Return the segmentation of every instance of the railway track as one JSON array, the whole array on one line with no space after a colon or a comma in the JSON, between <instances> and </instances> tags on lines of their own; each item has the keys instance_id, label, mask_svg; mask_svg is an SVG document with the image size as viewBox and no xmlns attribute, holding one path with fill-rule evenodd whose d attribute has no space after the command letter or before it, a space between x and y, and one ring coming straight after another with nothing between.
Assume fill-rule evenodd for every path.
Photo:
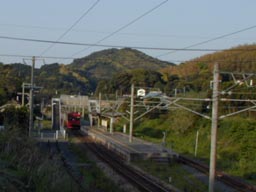
<instances>
[{"instance_id":1,"label":"railway track","mask_svg":"<svg viewBox=\"0 0 256 192\"><path fill-rule=\"evenodd\" d=\"M163 192L170 191L178 191L175 189L168 189L159 183L151 179L151 178L144 174L127 165L124 160L122 160L119 156L112 152L107 149L102 144L96 143L90 138L85 136L78 132L77 131L74 135L84 142L88 148L96 154L98 158L105 162L117 172L128 180L140 190L143 191L156 191L160 192L165 191ZM224 183L229 186L238 191L245 192L256 192L256 187L250 184L241 181L220 171L216 171L216 177L219 181ZM178 161L189 166L194 168L205 174L209 174L209 167L206 165L195 161L181 155L178 157Z\"/></svg>"},{"instance_id":2,"label":"railway track","mask_svg":"<svg viewBox=\"0 0 256 192\"><path fill-rule=\"evenodd\" d=\"M81 176L79 172L78 174L78 170L75 170L74 167L73 167L68 163L66 158L62 154L62 152L59 145L58 141L55 142L55 147L58 153L59 155L60 153L62 164L63 162L63 167L64 167L66 171L73 180L77 185L79 189L79 191L86 191L86 190L81 181Z\"/></svg>"},{"instance_id":3,"label":"railway track","mask_svg":"<svg viewBox=\"0 0 256 192\"><path fill-rule=\"evenodd\" d=\"M113 169L118 173L128 180L129 182L138 188L138 190L148 192L167 192L176 191L178 190L168 188L168 189L145 174L140 172L137 170L128 165L116 155L115 154L111 152L102 145L98 143L96 143L90 138L85 136L78 132L77 131L74 135L79 138L82 142L86 144L86 148L87 146L98 158L109 165Z\"/></svg>"},{"instance_id":4,"label":"railway track","mask_svg":"<svg viewBox=\"0 0 256 192\"><path fill-rule=\"evenodd\" d=\"M242 182L237 179L222 172L218 171L216 173L216 178L220 181L233 188L239 191L244 192L256 192L256 187L252 185ZM203 164L197 162L188 158L180 155L178 160L182 163L190 166L198 170L203 173L208 174L209 174L209 167Z\"/></svg>"}]
</instances>

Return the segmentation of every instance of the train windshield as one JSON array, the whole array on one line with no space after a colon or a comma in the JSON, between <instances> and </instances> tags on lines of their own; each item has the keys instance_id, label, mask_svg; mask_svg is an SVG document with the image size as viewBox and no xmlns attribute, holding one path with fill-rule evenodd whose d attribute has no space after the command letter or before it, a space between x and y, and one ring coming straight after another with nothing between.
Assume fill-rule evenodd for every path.
<instances>
[{"instance_id":1,"label":"train windshield","mask_svg":"<svg viewBox=\"0 0 256 192\"><path fill-rule=\"evenodd\" d=\"M80 115L69 114L68 117L68 121L80 121L80 117L81 119Z\"/></svg>"}]
</instances>

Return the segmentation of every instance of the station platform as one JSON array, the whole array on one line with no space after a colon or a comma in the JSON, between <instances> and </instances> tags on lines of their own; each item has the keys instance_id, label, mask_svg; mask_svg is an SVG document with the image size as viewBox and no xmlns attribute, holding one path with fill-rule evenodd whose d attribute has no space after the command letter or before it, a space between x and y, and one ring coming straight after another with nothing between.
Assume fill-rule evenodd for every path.
<instances>
[{"instance_id":1,"label":"station platform","mask_svg":"<svg viewBox=\"0 0 256 192\"><path fill-rule=\"evenodd\" d=\"M98 142L102 144L110 150L115 152L125 160L129 162L129 161L133 161L143 159L156 159L160 161L165 162L169 161L174 158L178 156L179 155L175 153L170 149L166 148L160 145L154 144L135 137L133 137L132 142L129 142L129 135L120 132L116 132L110 133L106 131L102 128L90 127L83 127L81 130L90 136Z\"/></svg>"}]
</instances>

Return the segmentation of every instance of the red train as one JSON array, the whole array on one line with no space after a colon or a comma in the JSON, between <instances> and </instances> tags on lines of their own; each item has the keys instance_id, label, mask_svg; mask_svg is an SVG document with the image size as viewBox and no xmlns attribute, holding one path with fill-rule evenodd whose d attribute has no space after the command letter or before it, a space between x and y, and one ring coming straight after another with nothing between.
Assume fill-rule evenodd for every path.
<instances>
[{"instance_id":1,"label":"red train","mask_svg":"<svg viewBox=\"0 0 256 192\"><path fill-rule=\"evenodd\" d=\"M65 127L68 129L80 129L81 123L81 114L77 112L72 112L67 114L67 118L65 122Z\"/></svg>"}]
</instances>

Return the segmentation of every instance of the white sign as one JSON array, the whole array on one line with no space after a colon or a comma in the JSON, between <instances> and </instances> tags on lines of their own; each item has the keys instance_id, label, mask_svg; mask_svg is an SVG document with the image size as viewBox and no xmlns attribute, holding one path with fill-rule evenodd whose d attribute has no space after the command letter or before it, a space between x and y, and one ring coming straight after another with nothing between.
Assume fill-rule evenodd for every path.
<instances>
[{"instance_id":1,"label":"white sign","mask_svg":"<svg viewBox=\"0 0 256 192\"><path fill-rule=\"evenodd\" d=\"M144 97L146 93L145 89L138 89L137 92L137 96L140 97Z\"/></svg>"},{"instance_id":2,"label":"white sign","mask_svg":"<svg viewBox=\"0 0 256 192\"><path fill-rule=\"evenodd\" d=\"M102 120L101 122L102 126L107 127L108 126L108 122L106 120Z\"/></svg>"}]
</instances>

